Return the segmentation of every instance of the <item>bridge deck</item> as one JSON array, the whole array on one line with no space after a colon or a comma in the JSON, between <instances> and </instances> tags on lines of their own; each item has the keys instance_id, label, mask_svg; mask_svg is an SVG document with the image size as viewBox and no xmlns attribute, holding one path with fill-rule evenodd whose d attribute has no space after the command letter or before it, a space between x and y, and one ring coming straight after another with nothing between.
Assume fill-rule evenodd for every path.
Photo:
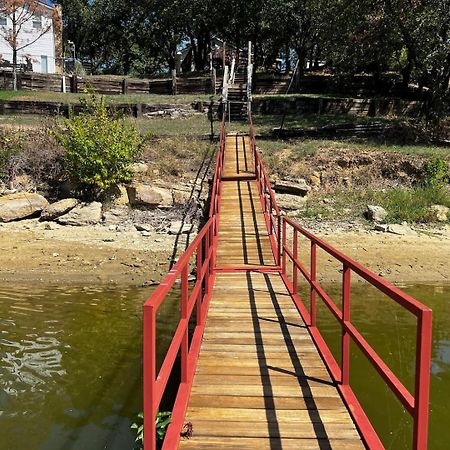
<instances>
[{"instance_id":1,"label":"bridge deck","mask_svg":"<svg viewBox=\"0 0 450 450\"><path fill-rule=\"evenodd\" d=\"M340 448L348 450L365 448L350 416L307 330L279 273L249 272L217 272L201 349L185 421L193 424L193 436L180 442L180 449L319 449ZM242 176L240 169L231 176L233 164L253 160L246 138L227 137L224 176L235 180L222 182L222 190L217 267L246 266L250 269L255 265L273 268L275 262L261 207L256 181L238 181ZM254 162L245 172L246 177L254 176Z\"/></svg>"}]
</instances>

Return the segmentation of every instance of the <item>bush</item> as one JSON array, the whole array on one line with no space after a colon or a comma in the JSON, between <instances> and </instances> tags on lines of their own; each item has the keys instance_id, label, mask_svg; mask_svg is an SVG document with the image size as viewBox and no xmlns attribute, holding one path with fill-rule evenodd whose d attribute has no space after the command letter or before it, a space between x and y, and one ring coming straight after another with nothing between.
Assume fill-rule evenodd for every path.
<instances>
[{"instance_id":1,"label":"bush","mask_svg":"<svg viewBox=\"0 0 450 450\"><path fill-rule=\"evenodd\" d=\"M424 168L424 184L427 186L435 186L448 181L449 177L449 170L447 161L439 157L435 157L427 161Z\"/></svg>"},{"instance_id":2,"label":"bush","mask_svg":"<svg viewBox=\"0 0 450 450\"><path fill-rule=\"evenodd\" d=\"M58 130L53 133L56 139L66 149L65 166L67 171L71 178L79 184L82 191L87 197L96 197L102 192L117 184L130 181L132 176L130 165L141 153L146 137L142 138L133 126L126 123L122 116L108 112L104 97L98 98L92 93L87 99L80 99L82 106L82 111L77 117L71 112L70 116Z\"/></svg>"}]
</instances>

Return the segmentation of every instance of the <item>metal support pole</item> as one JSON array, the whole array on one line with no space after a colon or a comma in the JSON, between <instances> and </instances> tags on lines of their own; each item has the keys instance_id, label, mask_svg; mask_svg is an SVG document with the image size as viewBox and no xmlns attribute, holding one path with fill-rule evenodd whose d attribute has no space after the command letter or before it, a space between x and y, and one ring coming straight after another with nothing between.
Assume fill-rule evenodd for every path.
<instances>
[{"instance_id":1,"label":"metal support pole","mask_svg":"<svg viewBox=\"0 0 450 450\"><path fill-rule=\"evenodd\" d=\"M345 327L345 324L350 321L350 295L351 269L344 264L343 270L342 295L342 355L341 368L342 384L348 386L350 381L349 368L350 370L350 336Z\"/></svg>"},{"instance_id":2,"label":"metal support pole","mask_svg":"<svg viewBox=\"0 0 450 450\"><path fill-rule=\"evenodd\" d=\"M189 267L187 263L182 269L181 278L181 320L185 320L188 322L188 300L189 295L188 276L188 269ZM186 328L183 333L183 337L181 345L181 383L186 383L188 380L188 324L186 322Z\"/></svg>"}]
</instances>

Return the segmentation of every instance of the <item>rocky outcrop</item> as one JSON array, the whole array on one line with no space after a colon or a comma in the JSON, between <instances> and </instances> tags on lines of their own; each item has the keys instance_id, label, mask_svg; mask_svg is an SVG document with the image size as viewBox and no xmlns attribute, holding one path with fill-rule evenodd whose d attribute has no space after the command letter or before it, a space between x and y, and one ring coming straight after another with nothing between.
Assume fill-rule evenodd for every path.
<instances>
[{"instance_id":1,"label":"rocky outcrop","mask_svg":"<svg viewBox=\"0 0 450 450\"><path fill-rule=\"evenodd\" d=\"M304 179L300 179L295 182L283 180L277 181L274 182L274 188L275 192L282 194L287 194L304 197L311 191L311 188Z\"/></svg>"},{"instance_id":2,"label":"rocky outcrop","mask_svg":"<svg viewBox=\"0 0 450 450\"><path fill-rule=\"evenodd\" d=\"M366 216L369 220L376 222L383 222L386 218L388 214L386 210L383 207L379 206L371 205L367 205Z\"/></svg>"},{"instance_id":3,"label":"rocky outcrop","mask_svg":"<svg viewBox=\"0 0 450 450\"><path fill-rule=\"evenodd\" d=\"M58 218L57 217L57 222L63 225L79 226L90 225L94 225L100 223L102 219L102 204L98 202L94 202L88 203L81 204L77 206L66 214Z\"/></svg>"},{"instance_id":4,"label":"rocky outcrop","mask_svg":"<svg viewBox=\"0 0 450 450\"><path fill-rule=\"evenodd\" d=\"M127 187L128 196L130 205L140 207L152 209L153 208L167 208L173 206L173 199L171 191L164 188L135 183Z\"/></svg>"},{"instance_id":5,"label":"rocky outcrop","mask_svg":"<svg viewBox=\"0 0 450 450\"><path fill-rule=\"evenodd\" d=\"M34 193L17 193L0 197L0 222L9 222L24 219L39 213L48 206L48 201L41 195Z\"/></svg>"},{"instance_id":6,"label":"rocky outcrop","mask_svg":"<svg viewBox=\"0 0 450 450\"><path fill-rule=\"evenodd\" d=\"M296 210L301 210L305 208L306 202L306 198L288 194L276 194L276 200L278 205L280 209L293 211Z\"/></svg>"},{"instance_id":7,"label":"rocky outcrop","mask_svg":"<svg viewBox=\"0 0 450 450\"><path fill-rule=\"evenodd\" d=\"M79 204L79 200L72 198L64 199L60 201L51 204L46 207L42 212L40 218L41 221L49 221L54 220L59 217L67 213L74 208Z\"/></svg>"}]
</instances>

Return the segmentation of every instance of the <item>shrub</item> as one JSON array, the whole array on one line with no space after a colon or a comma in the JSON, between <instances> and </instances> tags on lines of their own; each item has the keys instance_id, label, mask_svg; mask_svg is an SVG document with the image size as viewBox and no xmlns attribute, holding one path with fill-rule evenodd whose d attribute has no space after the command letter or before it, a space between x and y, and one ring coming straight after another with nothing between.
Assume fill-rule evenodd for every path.
<instances>
[{"instance_id":1,"label":"shrub","mask_svg":"<svg viewBox=\"0 0 450 450\"><path fill-rule=\"evenodd\" d=\"M156 429L157 441L162 442L165 436L168 427L172 419L171 416L171 412L158 412L156 418ZM138 414L138 422L131 424L131 429L136 429L136 437L135 441L143 445L144 437L143 412Z\"/></svg>"},{"instance_id":2,"label":"shrub","mask_svg":"<svg viewBox=\"0 0 450 450\"><path fill-rule=\"evenodd\" d=\"M130 181L132 176L130 165L142 153L142 147L146 137L142 138L136 129L125 121L121 116L108 112L104 97L97 98L94 94L90 94L86 99L80 99L82 110L78 117L71 112L69 119L65 120L63 125L54 132L55 139L66 149L65 164L66 170L72 179L78 183L86 196L95 197L105 190L117 184Z\"/></svg>"},{"instance_id":3,"label":"shrub","mask_svg":"<svg viewBox=\"0 0 450 450\"><path fill-rule=\"evenodd\" d=\"M439 157L435 157L427 161L424 168L424 184L427 186L434 186L443 183L447 181L449 177L449 170L447 161Z\"/></svg>"}]
</instances>

